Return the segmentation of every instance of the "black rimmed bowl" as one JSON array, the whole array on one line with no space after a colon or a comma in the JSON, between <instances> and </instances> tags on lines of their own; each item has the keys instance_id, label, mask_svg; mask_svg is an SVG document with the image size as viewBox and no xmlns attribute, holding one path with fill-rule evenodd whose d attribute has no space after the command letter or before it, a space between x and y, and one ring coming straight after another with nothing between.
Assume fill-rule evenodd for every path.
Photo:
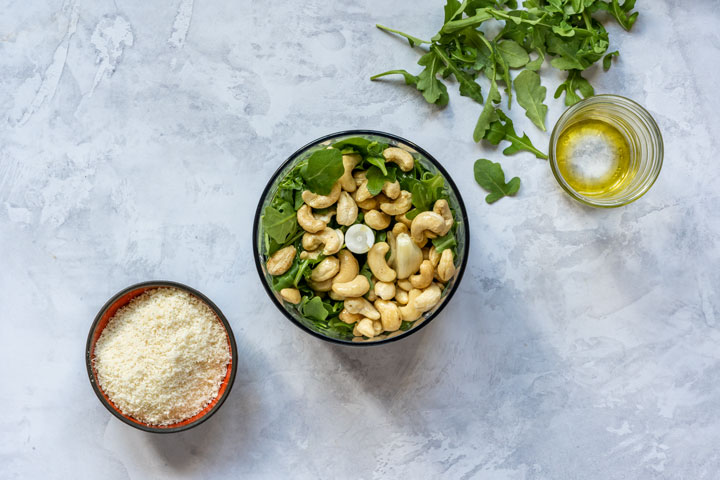
<instances>
[{"instance_id":1,"label":"black rimmed bowl","mask_svg":"<svg viewBox=\"0 0 720 480\"><path fill-rule=\"evenodd\" d=\"M311 335L333 343L355 346L366 346L384 344L404 338L419 330L437 317L453 296L458 287L466 269L469 250L469 229L467 212L458 188L442 165L428 152L411 142L398 136L384 132L368 130L348 130L327 135L309 143L292 154L275 172L263 191L255 215L253 227L253 251L256 267L266 291L277 308L294 324ZM455 214L458 225L455 234L457 242L456 274L448 283L444 290L442 299L434 308L427 312L408 329L380 335L371 339L349 339L331 335L316 328L312 321L304 317L290 304L284 301L272 285L272 277L267 273L266 266L267 258L264 254L264 236L261 225L261 218L264 210L274 197L283 178L299 163L306 159L315 151L326 148L330 144L352 137L362 137L387 143L391 146L397 146L411 152L415 160L433 174L440 173L445 180L449 196L449 203Z\"/></svg>"},{"instance_id":2,"label":"black rimmed bowl","mask_svg":"<svg viewBox=\"0 0 720 480\"><path fill-rule=\"evenodd\" d=\"M222 405L230 393L235 378L237 367L237 349L233 333L227 319L216 305L202 293L188 286L176 282L166 281L148 281L127 287L110 298L96 316L89 333L86 345L86 366L91 385L101 403L116 417L128 425L144 431L156 433L173 433L187 430L201 424L213 415ZM222 325L227 337L228 345L231 352L231 360L217 395L205 408L192 417L176 423L163 426L147 424L123 413L112 401L99 385L96 372L93 364L95 344L110 320L120 308L128 304L131 300L148 291L158 288L175 288L192 295L207 305L214 313Z\"/></svg>"}]
</instances>

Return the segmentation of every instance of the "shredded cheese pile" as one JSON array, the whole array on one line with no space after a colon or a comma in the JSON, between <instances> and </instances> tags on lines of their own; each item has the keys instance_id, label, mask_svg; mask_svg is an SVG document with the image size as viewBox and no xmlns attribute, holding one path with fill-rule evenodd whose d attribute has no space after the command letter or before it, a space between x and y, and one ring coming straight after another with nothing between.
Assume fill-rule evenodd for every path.
<instances>
[{"instance_id":1,"label":"shredded cheese pile","mask_svg":"<svg viewBox=\"0 0 720 480\"><path fill-rule=\"evenodd\" d=\"M125 414L151 425L168 425L190 418L199 412L216 397L227 370L231 357L227 336L221 323L209 306L191 294L174 288L160 288L147 291L116 312L97 341L94 352L94 364L99 385L112 402Z\"/></svg>"}]
</instances>

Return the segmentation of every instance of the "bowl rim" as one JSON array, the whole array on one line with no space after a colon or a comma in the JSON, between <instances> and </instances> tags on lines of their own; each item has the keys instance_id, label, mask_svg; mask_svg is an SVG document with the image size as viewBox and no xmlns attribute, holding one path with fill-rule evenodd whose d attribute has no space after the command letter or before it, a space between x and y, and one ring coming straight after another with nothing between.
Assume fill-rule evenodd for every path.
<instances>
[{"instance_id":1,"label":"bowl rim","mask_svg":"<svg viewBox=\"0 0 720 480\"><path fill-rule=\"evenodd\" d=\"M460 284L465 272L468 260L470 244L470 232L468 216L464 201L457 186L447 171L436 158L414 143L397 135L381 131L362 129L351 129L331 133L318 138L306 144L287 157L275 171L272 175L261 193L254 217L252 232L252 242L254 261L264 289L276 307L295 325L305 332L317 338L333 343L346 346L369 347L382 345L406 338L428 325L443 310L453 297ZM325 141L349 135L371 135L385 137L403 143L425 157L444 177L457 199L466 231L465 246L463 250L463 258L455 282L442 303L435 311L416 327L411 329L406 333L370 342L356 342L329 337L321 334L307 327L295 319L287 310L274 294L263 273L257 239L264 200L268 194L271 187L284 169L300 155L309 149Z\"/></svg>"},{"instance_id":2,"label":"bowl rim","mask_svg":"<svg viewBox=\"0 0 720 480\"><path fill-rule=\"evenodd\" d=\"M209 419L223 404L229 395L235 380L237 369L237 348L233 332L227 319L217 305L204 294L193 288L178 282L162 280L139 282L129 286L116 293L102 306L91 325L86 344L85 353L86 368L91 385L100 402L116 417L126 424L143 431L163 434L181 432L197 426ZM134 422L128 419L107 401L96 382L91 355L94 333L104 313L119 299L124 295L134 290L145 287L156 288L169 287L176 288L187 292L197 297L208 305L221 322L227 334L231 348L231 372L225 390L211 409L206 412L203 416L188 424L171 428L157 427Z\"/></svg>"}]
</instances>

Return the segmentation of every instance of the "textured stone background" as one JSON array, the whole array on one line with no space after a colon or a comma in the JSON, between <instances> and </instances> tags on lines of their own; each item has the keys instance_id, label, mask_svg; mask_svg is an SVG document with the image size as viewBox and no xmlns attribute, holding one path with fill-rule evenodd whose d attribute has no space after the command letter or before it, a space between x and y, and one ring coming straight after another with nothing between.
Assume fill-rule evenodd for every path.
<instances>
[{"instance_id":1,"label":"textured stone background","mask_svg":"<svg viewBox=\"0 0 720 480\"><path fill-rule=\"evenodd\" d=\"M611 45L622 55L607 75L594 70L591 77L598 93L620 93L643 103L656 118L665 136L666 162L656 186L636 204L612 211L588 209L572 202L556 184L546 163L524 154L503 160L500 151L473 144L470 136L479 108L453 91L450 106L442 111L426 104L413 91L393 81L372 84L367 77L390 68L416 69L417 51L372 27L377 21L427 38L441 23L441 2L325 1L78 1L4 2L0 25L0 354L0 478L270 478L711 479L720 472L720 322L718 116L719 1L646 1L632 35L610 25ZM385 129L419 143L442 161L460 186L472 218L472 252L461 290L438 320L411 338L382 348L352 349L322 343L291 325L273 306L258 282L250 251L250 225L259 193L278 164L294 149L323 134L347 128ZM241 355L238 376L230 399L213 419L193 431L167 437L141 433L117 421L99 404L86 379L83 350L91 319L108 297L128 284L150 279L173 279L196 287L216 301L232 323ZM521 175L524 184L518 197L487 206L471 175L472 162L480 156L502 161L507 173ZM549 139L513 108L514 123L541 146ZM550 126L562 112L562 102L548 98ZM543 68L543 80L551 95L560 78Z\"/></svg>"}]
</instances>

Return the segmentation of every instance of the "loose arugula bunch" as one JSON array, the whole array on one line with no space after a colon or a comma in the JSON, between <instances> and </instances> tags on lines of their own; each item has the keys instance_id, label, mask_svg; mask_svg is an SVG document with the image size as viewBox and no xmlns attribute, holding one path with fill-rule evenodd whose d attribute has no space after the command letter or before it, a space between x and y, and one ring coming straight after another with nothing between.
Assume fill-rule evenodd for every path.
<instances>
[{"instance_id":1,"label":"loose arugula bunch","mask_svg":"<svg viewBox=\"0 0 720 480\"><path fill-rule=\"evenodd\" d=\"M601 59L605 70L610 69L612 58L619 55L618 51L608 52L608 32L593 15L602 10L614 18L628 32L637 19L638 13L632 12L636 0L546 0L526 0L519 9L516 0L447 0L444 10L444 26L429 41L380 25L376 27L406 38L411 47L429 45L417 63L425 68L416 76L404 70L391 70L372 76L373 80L389 75L403 75L406 84L414 86L428 102L441 106L448 104L447 88L440 78L454 77L458 84L460 93L483 106L473 132L475 142L485 140L496 146L502 141L510 142L503 152L507 155L526 150L542 160L548 156L531 144L527 135L518 135L509 119L499 107L501 101L500 86L504 87L509 110L515 92L517 102L525 111L527 117L541 130L546 131L545 120L547 107L544 103L546 92L537 73L547 56L555 69L567 71L567 78L554 93L555 99L565 92L565 104L569 106L594 94L594 89L580 73ZM491 39L482 29L491 22L502 22L502 29ZM480 83L476 81L479 76L485 76L490 85L484 99ZM513 81L510 74L511 69L523 69Z\"/></svg>"},{"instance_id":2,"label":"loose arugula bunch","mask_svg":"<svg viewBox=\"0 0 720 480\"><path fill-rule=\"evenodd\" d=\"M360 137L352 137L334 143L331 150L322 145L289 171L280 181L276 192L264 210L261 218L263 249L266 258L282 248L292 245L296 246L297 254L290 269L282 275L272 277L272 288L278 292L285 288L296 288L303 294L299 305L288 305L310 321L316 330L332 337L350 340L353 336L353 326L340 321L339 315L343 308L343 302L333 300L326 296L318 296L307 283L313 268L326 257L321 255L316 258L301 259L303 229L297 223L297 212L303 204L302 193L305 189L321 195L329 194L333 186L344 173L342 154L356 153L361 155L362 160L354 169L367 171L368 189L373 195L379 194L386 181L398 181L402 189L411 192L413 209L405 215L411 220L421 212L431 210L438 199L450 200L444 178L438 173L434 174L416 160L412 171L403 172L393 163L387 163L381 153L390 145ZM439 254L446 249L451 249L457 259L456 223L447 235L433 239L432 242ZM373 287L372 274L364 255L355 255L362 267L359 272L367 277ZM333 217L328 226L345 232L349 227L339 225ZM385 241L386 232L377 231L375 241ZM414 322L403 322L400 329L408 330ZM318 216L326 214L329 209L313 211ZM363 215L361 211L355 223L363 223Z\"/></svg>"}]
</instances>

